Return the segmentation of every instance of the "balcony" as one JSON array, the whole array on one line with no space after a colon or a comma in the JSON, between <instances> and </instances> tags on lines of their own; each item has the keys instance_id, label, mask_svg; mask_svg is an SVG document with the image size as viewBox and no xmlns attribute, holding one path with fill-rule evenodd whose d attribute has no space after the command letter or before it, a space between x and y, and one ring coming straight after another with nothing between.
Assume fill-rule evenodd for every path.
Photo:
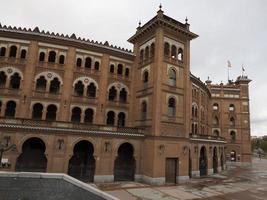
<instances>
[{"instance_id":1,"label":"balcony","mask_svg":"<svg viewBox=\"0 0 267 200\"><path fill-rule=\"evenodd\" d=\"M95 104L96 106L97 102L97 98L92 97L82 96L72 95L71 99L73 103L82 103L91 104Z\"/></svg>"},{"instance_id":2,"label":"balcony","mask_svg":"<svg viewBox=\"0 0 267 200\"><path fill-rule=\"evenodd\" d=\"M128 102L118 101L113 101L107 100L107 106L115 107L128 108L129 107L129 103Z\"/></svg>"},{"instance_id":3,"label":"balcony","mask_svg":"<svg viewBox=\"0 0 267 200\"><path fill-rule=\"evenodd\" d=\"M100 70L96 70L92 68L79 67L75 66L74 67L75 72L82 73L84 73L92 75L100 75Z\"/></svg>"},{"instance_id":4,"label":"balcony","mask_svg":"<svg viewBox=\"0 0 267 200\"><path fill-rule=\"evenodd\" d=\"M47 98L51 99L60 100L61 94L62 93L51 93L43 91L33 91L33 97L38 98Z\"/></svg>"},{"instance_id":5,"label":"balcony","mask_svg":"<svg viewBox=\"0 0 267 200\"><path fill-rule=\"evenodd\" d=\"M55 69L64 70L64 66L65 66L64 64L60 64L52 62L48 62L40 61L38 63L38 67L48 68L51 69Z\"/></svg>"},{"instance_id":6,"label":"balcony","mask_svg":"<svg viewBox=\"0 0 267 200\"><path fill-rule=\"evenodd\" d=\"M168 56L164 56L164 62L166 62L174 65L183 66L184 62L180 60L176 59L178 58L173 58Z\"/></svg>"},{"instance_id":7,"label":"balcony","mask_svg":"<svg viewBox=\"0 0 267 200\"><path fill-rule=\"evenodd\" d=\"M222 143L226 143L226 139L224 137L211 135L204 135L194 134L190 133L189 136L190 140L197 141L215 142Z\"/></svg>"},{"instance_id":8,"label":"balcony","mask_svg":"<svg viewBox=\"0 0 267 200\"><path fill-rule=\"evenodd\" d=\"M25 59L16 58L12 57L0 57L0 64L6 64L21 65L25 65L27 62L27 60Z\"/></svg>"},{"instance_id":9,"label":"balcony","mask_svg":"<svg viewBox=\"0 0 267 200\"><path fill-rule=\"evenodd\" d=\"M15 129L22 129L32 131L33 129L36 133L43 132L59 132L67 134L82 134L80 133L91 135L114 135L114 136L118 135L125 136L144 137L144 130L142 129L131 127L121 127L102 125L93 124L79 123L68 122L58 121L50 121L42 120L24 119L18 118L12 119L4 118L0 118L0 128Z\"/></svg>"},{"instance_id":10,"label":"balcony","mask_svg":"<svg viewBox=\"0 0 267 200\"><path fill-rule=\"evenodd\" d=\"M21 93L21 89L17 89L7 88L1 88L0 86L0 93L1 95L10 96L19 96Z\"/></svg>"}]
</instances>

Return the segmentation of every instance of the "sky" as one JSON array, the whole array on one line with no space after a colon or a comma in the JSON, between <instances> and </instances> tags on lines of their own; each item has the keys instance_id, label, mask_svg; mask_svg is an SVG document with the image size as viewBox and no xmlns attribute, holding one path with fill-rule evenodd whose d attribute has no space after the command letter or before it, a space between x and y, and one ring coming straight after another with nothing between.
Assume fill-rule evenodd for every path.
<instances>
[{"instance_id":1,"label":"sky","mask_svg":"<svg viewBox=\"0 0 267 200\"><path fill-rule=\"evenodd\" d=\"M74 33L78 36L103 42L107 41L111 44L132 49L132 45L126 41L135 33L139 20L143 24L155 16L161 2L163 13L182 22L188 17L191 32L198 33L199 37L191 42L191 69L192 73L203 81L209 76L213 83L227 82L227 60L231 61L230 79L234 79L241 74L241 68L244 64L245 73L252 81L250 85L251 135L256 136L267 135L267 40L264 39L267 35L267 0L44 0L0 0L0 23L4 25L19 26L33 29L36 25L41 30L51 31L70 35Z\"/></svg>"}]
</instances>

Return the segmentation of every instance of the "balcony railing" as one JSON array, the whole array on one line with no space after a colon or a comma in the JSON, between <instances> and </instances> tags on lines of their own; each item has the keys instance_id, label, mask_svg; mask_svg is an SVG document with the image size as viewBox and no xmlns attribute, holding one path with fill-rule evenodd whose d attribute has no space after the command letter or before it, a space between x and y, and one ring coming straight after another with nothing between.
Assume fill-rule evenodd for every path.
<instances>
[{"instance_id":1,"label":"balcony railing","mask_svg":"<svg viewBox=\"0 0 267 200\"><path fill-rule=\"evenodd\" d=\"M190 135L189 133L190 139L195 139L210 140L215 140L222 141L226 141L224 137L212 135L204 135L194 134L190 133Z\"/></svg>"},{"instance_id":2,"label":"balcony railing","mask_svg":"<svg viewBox=\"0 0 267 200\"><path fill-rule=\"evenodd\" d=\"M61 93L53 93L41 91L36 91L38 90L34 91L33 92L33 97L40 98L45 98L56 99L60 99Z\"/></svg>"},{"instance_id":3,"label":"balcony railing","mask_svg":"<svg viewBox=\"0 0 267 200\"><path fill-rule=\"evenodd\" d=\"M164 56L164 61L169 63L181 66L184 64L183 61L176 59L178 58L173 58L168 56Z\"/></svg>"},{"instance_id":4,"label":"balcony railing","mask_svg":"<svg viewBox=\"0 0 267 200\"><path fill-rule=\"evenodd\" d=\"M107 104L108 106L112 106L115 107L113 106L124 107L128 107L129 105L129 103L128 102L120 101L115 101L107 100Z\"/></svg>"},{"instance_id":5,"label":"balcony railing","mask_svg":"<svg viewBox=\"0 0 267 200\"><path fill-rule=\"evenodd\" d=\"M122 135L124 134L129 135L134 134L134 136L143 136L144 134L144 130L142 129L131 127L121 127L104 125L92 124L80 123L66 122L60 121L56 121L38 120L30 119L12 118L14 119L6 118L0 118L0 127L16 128L23 129L23 128L28 129L36 129L40 130L44 129L46 131L59 131L69 133L69 132L73 133L77 132L88 133L93 133L98 134L99 131L99 133L110 134L117 134Z\"/></svg>"},{"instance_id":6,"label":"balcony railing","mask_svg":"<svg viewBox=\"0 0 267 200\"><path fill-rule=\"evenodd\" d=\"M97 98L84 96L72 95L72 102L79 103L85 103L89 104L87 103L93 104L97 104Z\"/></svg>"},{"instance_id":7,"label":"balcony railing","mask_svg":"<svg viewBox=\"0 0 267 200\"><path fill-rule=\"evenodd\" d=\"M0 63L3 64L3 63L6 64L12 64L25 65L27 63L27 59L16 58L12 57L0 57Z\"/></svg>"},{"instance_id":8,"label":"balcony railing","mask_svg":"<svg viewBox=\"0 0 267 200\"><path fill-rule=\"evenodd\" d=\"M0 94L2 95L6 95L19 96L21 94L21 90L19 89L5 88L4 88L0 86Z\"/></svg>"}]
</instances>

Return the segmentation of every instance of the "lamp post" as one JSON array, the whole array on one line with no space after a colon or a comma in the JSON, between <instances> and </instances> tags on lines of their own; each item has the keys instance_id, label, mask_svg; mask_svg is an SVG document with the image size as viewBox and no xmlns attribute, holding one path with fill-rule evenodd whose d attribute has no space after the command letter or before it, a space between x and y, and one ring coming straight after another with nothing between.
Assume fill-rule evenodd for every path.
<instances>
[{"instance_id":1,"label":"lamp post","mask_svg":"<svg viewBox=\"0 0 267 200\"><path fill-rule=\"evenodd\" d=\"M11 150L15 150L16 149L16 145L14 144L11 145L0 143L0 166L2 163L2 156L4 152Z\"/></svg>"}]
</instances>

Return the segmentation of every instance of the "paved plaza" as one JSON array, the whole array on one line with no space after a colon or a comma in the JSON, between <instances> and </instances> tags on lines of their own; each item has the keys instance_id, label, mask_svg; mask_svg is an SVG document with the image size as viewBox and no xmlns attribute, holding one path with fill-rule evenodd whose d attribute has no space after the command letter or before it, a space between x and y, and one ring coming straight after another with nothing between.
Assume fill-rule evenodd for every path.
<instances>
[{"instance_id":1,"label":"paved plaza","mask_svg":"<svg viewBox=\"0 0 267 200\"><path fill-rule=\"evenodd\" d=\"M112 195L120 199L135 200L145 199L146 200L154 199L159 200L189 200L194 199L217 200L267 200L267 160L261 160L257 158L253 159L252 167L248 167L228 166L228 171L217 175L213 175L212 177L191 179L190 183L171 186L151 186L139 183L130 183L97 185L99 188Z\"/></svg>"}]
</instances>

